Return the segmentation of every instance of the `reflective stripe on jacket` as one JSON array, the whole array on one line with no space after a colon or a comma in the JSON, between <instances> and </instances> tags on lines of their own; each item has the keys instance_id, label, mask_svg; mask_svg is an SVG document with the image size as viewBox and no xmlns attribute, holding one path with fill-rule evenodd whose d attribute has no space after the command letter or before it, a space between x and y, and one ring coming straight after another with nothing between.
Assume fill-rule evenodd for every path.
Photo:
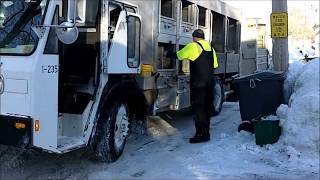
<instances>
[{"instance_id":1,"label":"reflective stripe on jacket","mask_svg":"<svg viewBox=\"0 0 320 180\"><path fill-rule=\"evenodd\" d=\"M202 52L202 48L195 42L190 42L192 43L187 44L184 48L177 52L177 56L179 60L183 60L187 59L193 61L194 61L200 56ZM209 42L204 40L199 40L198 43L200 43L205 51L211 51L211 46ZM215 50L212 47L213 53L214 62L213 65L214 68L218 68L218 62Z\"/></svg>"}]
</instances>

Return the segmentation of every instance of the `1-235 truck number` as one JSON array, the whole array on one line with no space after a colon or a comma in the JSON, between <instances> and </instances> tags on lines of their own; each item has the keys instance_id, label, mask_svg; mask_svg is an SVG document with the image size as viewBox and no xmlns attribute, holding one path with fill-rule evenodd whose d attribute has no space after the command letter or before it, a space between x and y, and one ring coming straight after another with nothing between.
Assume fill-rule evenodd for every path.
<instances>
[{"instance_id":1,"label":"1-235 truck number","mask_svg":"<svg viewBox=\"0 0 320 180\"><path fill-rule=\"evenodd\" d=\"M47 66L42 66L42 73L48 73L49 74L58 73L59 69L59 65L45 65Z\"/></svg>"}]
</instances>

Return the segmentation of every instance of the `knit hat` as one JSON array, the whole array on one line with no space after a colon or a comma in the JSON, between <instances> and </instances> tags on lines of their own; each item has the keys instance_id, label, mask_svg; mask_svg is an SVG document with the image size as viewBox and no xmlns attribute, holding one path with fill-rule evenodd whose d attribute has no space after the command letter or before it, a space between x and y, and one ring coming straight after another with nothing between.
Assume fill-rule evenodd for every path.
<instances>
[{"instance_id":1,"label":"knit hat","mask_svg":"<svg viewBox=\"0 0 320 180\"><path fill-rule=\"evenodd\" d=\"M199 29L197 29L192 33L192 37L195 37L204 39L204 34L203 30Z\"/></svg>"}]
</instances>

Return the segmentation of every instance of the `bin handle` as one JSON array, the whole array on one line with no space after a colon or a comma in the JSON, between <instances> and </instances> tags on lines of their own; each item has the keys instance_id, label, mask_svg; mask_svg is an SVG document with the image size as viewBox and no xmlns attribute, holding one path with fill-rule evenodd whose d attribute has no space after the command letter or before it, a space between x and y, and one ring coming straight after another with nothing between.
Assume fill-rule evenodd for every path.
<instances>
[{"instance_id":1,"label":"bin handle","mask_svg":"<svg viewBox=\"0 0 320 180\"><path fill-rule=\"evenodd\" d=\"M257 78L253 79L250 79L250 86L251 88L255 88L256 86L256 81L261 82L262 82L262 80Z\"/></svg>"},{"instance_id":2,"label":"bin handle","mask_svg":"<svg viewBox=\"0 0 320 180\"><path fill-rule=\"evenodd\" d=\"M256 86L254 79L250 79L250 88L255 88Z\"/></svg>"},{"instance_id":3,"label":"bin handle","mask_svg":"<svg viewBox=\"0 0 320 180\"><path fill-rule=\"evenodd\" d=\"M262 80L258 78L254 79L257 81L262 82Z\"/></svg>"}]
</instances>

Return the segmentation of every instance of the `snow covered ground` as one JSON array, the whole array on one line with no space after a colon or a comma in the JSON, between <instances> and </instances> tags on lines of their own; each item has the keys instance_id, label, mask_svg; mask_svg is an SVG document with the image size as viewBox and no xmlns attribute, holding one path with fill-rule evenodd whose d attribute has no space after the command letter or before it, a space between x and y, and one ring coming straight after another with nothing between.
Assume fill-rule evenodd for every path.
<instances>
[{"instance_id":1,"label":"snow covered ground","mask_svg":"<svg viewBox=\"0 0 320 180\"><path fill-rule=\"evenodd\" d=\"M148 120L148 136L132 135L129 138L123 154L117 162L109 164L92 161L87 150L81 150L60 156L32 151L23 151L12 147L0 146L0 179L112 179L319 179L319 62L314 61L306 65L291 66L286 84L286 90L289 104L280 106L278 113L284 131L278 143L262 147L255 145L255 136L245 132L238 133L237 128L241 121L239 109L239 104L230 102L224 103L222 112L219 116L212 118L211 127L211 141L200 144L188 144L188 138L194 134L194 127L191 115L187 113L182 113L166 118L155 117Z\"/></svg>"},{"instance_id":2,"label":"snow covered ground","mask_svg":"<svg viewBox=\"0 0 320 180\"><path fill-rule=\"evenodd\" d=\"M307 162L305 157L295 157L289 156L287 152L275 145L263 147L255 146L255 136L244 132L238 133L237 128L240 122L239 103L225 103L221 114L213 119L211 124L212 138L211 142L200 144L189 144L188 139L194 132L192 119L189 114L180 114L171 119L166 120L158 118L149 119L149 136L145 136L135 135L131 136L125 149L124 153L117 162L109 164L96 162L90 159L88 153L84 150L74 152L61 156L52 155L44 153L22 151L12 148L1 146L0 149L1 174L0 179L55 179L59 178L76 179L319 179L319 159L309 159Z\"/></svg>"}]
</instances>

